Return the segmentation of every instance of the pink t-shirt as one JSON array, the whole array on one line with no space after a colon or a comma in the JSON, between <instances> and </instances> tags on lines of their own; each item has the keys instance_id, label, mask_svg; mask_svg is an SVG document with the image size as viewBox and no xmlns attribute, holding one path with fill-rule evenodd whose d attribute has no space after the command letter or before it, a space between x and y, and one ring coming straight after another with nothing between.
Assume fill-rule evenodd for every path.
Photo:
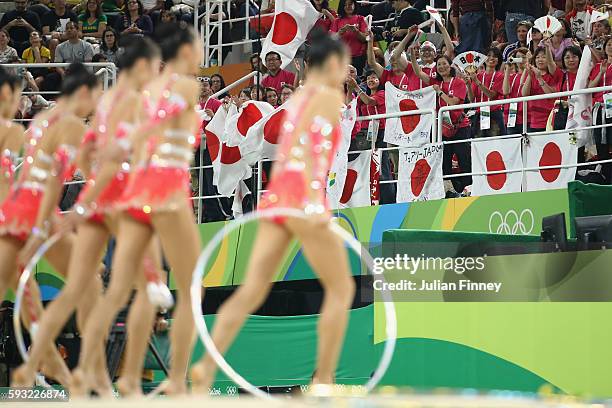
<instances>
[{"instance_id":1,"label":"pink t-shirt","mask_svg":"<svg viewBox=\"0 0 612 408\"><path fill-rule=\"evenodd\" d=\"M541 129L545 128L550 114L554 107L555 98L549 98L530 102L528 103L529 121L530 128ZM563 78L562 70L557 69L553 75L547 72L543 77L544 82L556 90L559 86ZM542 95L546 93L540 85L533 71L531 74L531 90L530 95Z\"/></svg>"},{"instance_id":2,"label":"pink t-shirt","mask_svg":"<svg viewBox=\"0 0 612 408\"><path fill-rule=\"evenodd\" d=\"M600 87L612 85L612 65L609 65L606 71L603 75L598 84L594 85L597 87ZM597 63L599 64L595 65L590 74L589 79L591 81L595 79L599 73L601 69L601 63ZM603 92L593 93L593 103L600 102L598 103L603 103Z\"/></svg>"},{"instance_id":3,"label":"pink t-shirt","mask_svg":"<svg viewBox=\"0 0 612 408\"><path fill-rule=\"evenodd\" d=\"M459 78L454 77L448 82L432 81L432 85L436 84L440 85L442 91L446 94L453 97L459 98L459 104L463 104L467 94L467 87L464 81ZM458 122L463 112L462 110L451 110L450 114L452 122L460 128L470 127L470 121L465 114L463 120L460 124ZM440 108L448 105L442 97L438 97L438 104Z\"/></svg>"},{"instance_id":4,"label":"pink t-shirt","mask_svg":"<svg viewBox=\"0 0 612 408\"><path fill-rule=\"evenodd\" d=\"M270 87L276 89L278 94L280 95L283 85L286 84L293 86L295 79L295 74L285 70L281 69L274 77L269 73L262 78L261 85L264 87Z\"/></svg>"},{"instance_id":5,"label":"pink t-shirt","mask_svg":"<svg viewBox=\"0 0 612 408\"><path fill-rule=\"evenodd\" d=\"M362 33L366 33L367 29L367 24L364 17L360 15L354 15L352 16L347 16L342 18L338 18L332 22L330 29L331 32L338 32L344 25L357 25L357 29ZM355 32L348 30L341 35L342 40L347 44L353 57L365 55L367 44L360 41Z\"/></svg>"},{"instance_id":6,"label":"pink t-shirt","mask_svg":"<svg viewBox=\"0 0 612 408\"><path fill-rule=\"evenodd\" d=\"M361 99L358 100L358 106L359 112L361 116L368 116L378 114L382 114L386 113L385 96L385 90L379 90L373 95L370 96L376 100L376 105L367 105L361 101ZM379 129L385 129L385 120L381 119L379 122ZM361 124L362 128L366 129L369 125L369 121L363 121Z\"/></svg>"},{"instance_id":7,"label":"pink t-shirt","mask_svg":"<svg viewBox=\"0 0 612 408\"><path fill-rule=\"evenodd\" d=\"M521 79L522 73L518 73L516 74L512 74L509 76L510 90L510 94L508 95L508 99L522 97L522 84ZM518 103L517 108L518 109L516 121L516 125L523 125L523 103ZM504 107L504 119L507 124L508 118L510 105L506 104Z\"/></svg>"},{"instance_id":8,"label":"pink t-shirt","mask_svg":"<svg viewBox=\"0 0 612 408\"><path fill-rule=\"evenodd\" d=\"M503 82L504 76L502 72L496 71L492 73L483 72L477 75L478 80L488 89L497 93L496 97L490 100L473 81L471 85L475 103L480 102L487 102L491 100L498 100L503 99ZM502 109L502 105L492 105L490 111L498 111ZM477 111L481 111L479 107Z\"/></svg>"}]
</instances>

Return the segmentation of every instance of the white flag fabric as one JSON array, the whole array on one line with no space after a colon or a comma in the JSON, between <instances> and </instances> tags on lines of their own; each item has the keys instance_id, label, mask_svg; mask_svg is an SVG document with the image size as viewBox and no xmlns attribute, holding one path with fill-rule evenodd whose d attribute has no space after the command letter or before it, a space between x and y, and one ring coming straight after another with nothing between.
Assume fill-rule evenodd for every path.
<instances>
[{"instance_id":1,"label":"white flag fabric","mask_svg":"<svg viewBox=\"0 0 612 408\"><path fill-rule=\"evenodd\" d=\"M248 101L242 105L239 109L232 103L226 120L225 133L225 141L229 147L242 146L246 141L248 132L250 128L265 116L275 110L269 103L258 101ZM242 149L240 150L244 153L250 153Z\"/></svg>"},{"instance_id":2,"label":"white flag fabric","mask_svg":"<svg viewBox=\"0 0 612 408\"><path fill-rule=\"evenodd\" d=\"M250 166L242 159L239 147L235 146L228 146L219 135L224 135L225 123L228 114L224 107L220 107L213 118L205 128L207 147L210 154L213 167L213 184L217 186L219 194L227 196L232 195L239 182L250 177L252 173Z\"/></svg>"},{"instance_id":3,"label":"white flag fabric","mask_svg":"<svg viewBox=\"0 0 612 408\"><path fill-rule=\"evenodd\" d=\"M386 120L384 136L384 141L391 144L403 147L418 147L430 142L430 138L433 121L433 115L411 115L395 118L390 118ZM397 113L415 110L436 108L436 94L432 87L428 87L414 91L406 91L398 89L388 81L385 86L386 109L387 113Z\"/></svg>"},{"instance_id":4,"label":"white flag fabric","mask_svg":"<svg viewBox=\"0 0 612 408\"><path fill-rule=\"evenodd\" d=\"M425 201L444 198L445 194L442 169L443 155L443 147L442 143L435 143L416 148L401 148L399 154L398 173L397 202L402 202Z\"/></svg>"},{"instance_id":5,"label":"white flag fabric","mask_svg":"<svg viewBox=\"0 0 612 408\"><path fill-rule=\"evenodd\" d=\"M506 170L521 170L523 166L521 148L522 144L521 137L501 140L473 139L471 144L472 166L473 173L481 173ZM472 193L473 196L478 196L517 192L521 192L522 182L522 171L517 172L493 174L482 176L473 176Z\"/></svg>"},{"instance_id":6,"label":"white flag fabric","mask_svg":"<svg viewBox=\"0 0 612 408\"><path fill-rule=\"evenodd\" d=\"M308 34L318 19L320 15L308 0L277 0L275 4L275 14L272 27L263 44L260 55L265 56L269 51L277 51L281 56L282 61L281 68L285 68L293 59L298 49L304 42Z\"/></svg>"},{"instance_id":7,"label":"white flag fabric","mask_svg":"<svg viewBox=\"0 0 612 408\"><path fill-rule=\"evenodd\" d=\"M341 207L356 207L371 206L370 171L372 153L370 149L359 153L357 157L348 163L346 171L346 175L341 196L339 201Z\"/></svg>"},{"instance_id":8,"label":"white flag fabric","mask_svg":"<svg viewBox=\"0 0 612 408\"><path fill-rule=\"evenodd\" d=\"M570 100L568 116L566 126L566 130L588 127L592 125L592 94L581 94L579 95L573 95ZM590 47L584 47L573 91L584 89L588 87L589 77L592 67L592 57ZM576 132L577 147L582 147L588 144L593 144L592 137L592 130L581 130ZM562 92L568 89L561 89Z\"/></svg>"},{"instance_id":9,"label":"white flag fabric","mask_svg":"<svg viewBox=\"0 0 612 408\"><path fill-rule=\"evenodd\" d=\"M247 195L251 194L250 190L244 181L241 180L238 185L236 189L232 205L232 212L235 219L240 218L243 214L243 208L242 203L244 199Z\"/></svg>"},{"instance_id":10,"label":"white flag fabric","mask_svg":"<svg viewBox=\"0 0 612 408\"><path fill-rule=\"evenodd\" d=\"M572 165L577 163L577 148L575 143L572 143L571 137L568 132L559 134L540 136L534 136L529 138L529 143L525 148L526 156L525 162L527 168L562 165ZM559 189L567 187L567 183L574 180L576 171L575 167L570 168L559 168L535 170L526 172L526 191L534 191L550 189Z\"/></svg>"},{"instance_id":11,"label":"white flag fabric","mask_svg":"<svg viewBox=\"0 0 612 408\"><path fill-rule=\"evenodd\" d=\"M269 159L271 160L275 158L277 146L280 141L279 137L286 113L287 102L266 115L248 130L246 139L241 147L241 151L245 160L251 165L262 159Z\"/></svg>"},{"instance_id":12,"label":"white flag fabric","mask_svg":"<svg viewBox=\"0 0 612 408\"><path fill-rule=\"evenodd\" d=\"M340 202L344 187L347 173L348 153L350 146L352 130L355 124L357 113L356 109L357 105L357 100L353 99L349 105L342 111L340 124L341 132L341 139L328 174L327 190L327 194L330 205L333 209L341 208Z\"/></svg>"}]
</instances>

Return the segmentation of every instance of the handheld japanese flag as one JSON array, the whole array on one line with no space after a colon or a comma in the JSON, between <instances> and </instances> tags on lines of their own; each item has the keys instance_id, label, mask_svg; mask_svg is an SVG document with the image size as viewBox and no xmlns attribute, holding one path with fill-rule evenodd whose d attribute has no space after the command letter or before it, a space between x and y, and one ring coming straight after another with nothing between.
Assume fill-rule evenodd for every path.
<instances>
[{"instance_id":1,"label":"handheld japanese flag","mask_svg":"<svg viewBox=\"0 0 612 408\"><path fill-rule=\"evenodd\" d=\"M455 57L453 64L459 68L462 72L470 74L478 72L479 68L486 62L487 56L477 52L473 51L469 51L461 54Z\"/></svg>"},{"instance_id":2,"label":"handheld japanese flag","mask_svg":"<svg viewBox=\"0 0 612 408\"><path fill-rule=\"evenodd\" d=\"M547 15L539 18L534 22L534 27L540 31L545 39L551 37L563 27L559 20L552 16Z\"/></svg>"},{"instance_id":3,"label":"handheld japanese flag","mask_svg":"<svg viewBox=\"0 0 612 408\"><path fill-rule=\"evenodd\" d=\"M430 138L433 121L433 115L422 114L420 115L408 115L397 117L387 119L385 128L384 137L385 142L404 147L408 147L419 146L430 142ZM406 91L398 89L389 82L385 83L385 98L387 113L400 113L414 110L435 109L436 105L436 94L432 86L414 91Z\"/></svg>"},{"instance_id":4,"label":"handheld japanese flag","mask_svg":"<svg viewBox=\"0 0 612 408\"><path fill-rule=\"evenodd\" d=\"M225 128L225 138L227 145L231 147L240 146L246 141L249 129L261 119L275 109L267 102L255 101L248 101L239 108L232 104L228 113Z\"/></svg>"},{"instance_id":5,"label":"handheld japanese flag","mask_svg":"<svg viewBox=\"0 0 612 408\"><path fill-rule=\"evenodd\" d=\"M264 57L271 51L278 52L281 56L282 63L280 68L285 68L293 59L298 49L304 42L308 34L320 16L320 15L308 0L277 0L275 6L275 13L272 27L265 40L260 54Z\"/></svg>"},{"instance_id":6,"label":"handheld japanese flag","mask_svg":"<svg viewBox=\"0 0 612 408\"><path fill-rule=\"evenodd\" d=\"M442 170L443 154L443 148L442 143L436 143L427 145L417 148L412 148L400 149L399 156L397 198L397 202L403 202L424 201L444 198L445 194Z\"/></svg>"},{"instance_id":7,"label":"handheld japanese flag","mask_svg":"<svg viewBox=\"0 0 612 408\"><path fill-rule=\"evenodd\" d=\"M521 147L522 149L521 137L516 138L501 140L474 139L471 144L472 166L473 173L485 173L509 170L521 170L523 166ZM520 192L522 184L522 171L502 173L497 173L485 175L473 176L472 195L477 196L505 193Z\"/></svg>"},{"instance_id":8,"label":"handheld japanese flag","mask_svg":"<svg viewBox=\"0 0 612 408\"><path fill-rule=\"evenodd\" d=\"M442 25L442 18L439 12L436 8L430 6L426 6L426 9L429 14L430 14L431 18L432 18L440 24Z\"/></svg>"},{"instance_id":9,"label":"handheld japanese flag","mask_svg":"<svg viewBox=\"0 0 612 408\"><path fill-rule=\"evenodd\" d=\"M287 102L267 114L255 124L249 128L246 140L241 147L241 151L245 159L251 166L261 159L274 159L276 154L277 147L280 141L280 135L282 130L282 126L286 113Z\"/></svg>"}]
</instances>

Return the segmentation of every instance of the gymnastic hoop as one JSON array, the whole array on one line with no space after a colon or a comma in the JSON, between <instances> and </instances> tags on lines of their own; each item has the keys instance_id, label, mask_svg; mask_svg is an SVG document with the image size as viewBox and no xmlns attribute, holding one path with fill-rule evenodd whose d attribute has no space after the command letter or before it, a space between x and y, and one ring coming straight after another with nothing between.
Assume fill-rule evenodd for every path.
<instances>
[{"instance_id":1,"label":"gymnastic hoop","mask_svg":"<svg viewBox=\"0 0 612 408\"><path fill-rule=\"evenodd\" d=\"M278 400L275 398L260 390L245 379L233 369L216 347L211 337L201 310L202 294L202 281L204 273L204 269L211 257L213 252L226 236L238 228L250 222L267 218L280 217L291 217L307 219L307 215L301 210L289 208L271 208L250 213L225 224L224 228L218 231L203 249L195 266L191 287L192 310L197 331L208 352L222 371L235 383L254 396L268 400ZM369 380L364 386L366 393L370 392L381 380L389 366L393 356L397 335L397 325L395 309L390 295L386 290L381 293L383 299L386 318L386 343L378 366ZM363 251L361 243L336 223L331 221L330 228L347 243L353 251L363 258L369 271L373 272L373 259L367 251Z\"/></svg>"},{"instance_id":2,"label":"gymnastic hoop","mask_svg":"<svg viewBox=\"0 0 612 408\"><path fill-rule=\"evenodd\" d=\"M60 233L56 233L39 247L23 270L21 275L19 281L15 296L13 319L13 323L17 347L24 362L27 362L29 359L22 331L20 315L26 285L31 275L32 270L48 250L61 238L62 234ZM43 386L47 388L52 388L47 382L43 380ZM32 334L32 342L35 336Z\"/></svg>"}]
</instances>

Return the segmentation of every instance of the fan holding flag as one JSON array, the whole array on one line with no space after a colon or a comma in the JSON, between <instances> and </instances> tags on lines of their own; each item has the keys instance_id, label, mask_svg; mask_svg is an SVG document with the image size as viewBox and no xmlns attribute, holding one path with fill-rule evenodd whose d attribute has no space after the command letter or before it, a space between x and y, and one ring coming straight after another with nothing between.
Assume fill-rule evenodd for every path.
<instances>
[{"instance_id":1,"label":"fan holding flag","mask_svg":"<svg viewBox=\"0 0 612 408\"><path fill-rule=\"evenodd\" d=\"M341 138L340 123L340 111L343 104L342 87L345 81L349 54L342 42L323 33L312 33L312 44L308 54L309 75L304 85L288 102L286 119L283 125L279 150L266 195L262 199L259 208L291 208L305 212L306 218L286 217L262 220L259 226L244 284L219 309L211 337L221 354L229 348L248 314L258 309L271 289L270 283L292 239L296 238L301 242L305 256L321 280L326 293L318 325L319 337L316 369L312 380L313 384L332 384L335 380L335 372L343 341L348 318L348 309L353 300L355 290L343 244L330 227L330 215L325 194L327 176ZM215 363L210 354L206 354L192 369L193 391L206 394L215 377Z\"/></svg>"}]
</instances>

